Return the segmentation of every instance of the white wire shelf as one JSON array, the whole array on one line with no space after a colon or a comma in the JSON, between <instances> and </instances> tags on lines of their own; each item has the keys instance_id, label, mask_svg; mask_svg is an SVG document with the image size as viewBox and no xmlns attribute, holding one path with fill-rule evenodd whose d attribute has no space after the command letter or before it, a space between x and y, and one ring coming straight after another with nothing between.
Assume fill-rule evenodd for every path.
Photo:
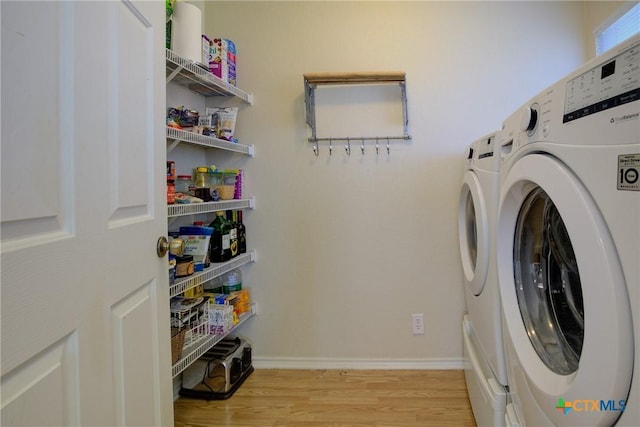
<instances>
[{"instance_id":1,"label":"white wire shelf","mask_svg":"<svg viewBox=\"0 0 640 427\"><path fill-rule=\"evenodd\" d=\"M238 98L251 105L253 104L253 94L246 92L235 86L215 76L206 69L166 48L166 57L167 83L174 82L188 89L205 96L233 96Z\"/></svg>"},{"instance_id":2,"label":"white wire shelf","mask_svg":"<svg viewBox=\"0 0 640 427\"><path fill-rule=\"evenodd\" d=\"M236 199L211 202L180 204L176 204L168 205L168 218L190 215L211 213L219 211L245 209L253 209L255 206L255 200L253 196L247 199Z\"/></svg>"},{"instance_id":3,"label":"white wire shelf","mask_svg":"<svg viewBox=\"0 0 640 427\"><path fill-rule=\"evenodd\" d=\"M188 143L206 147L209 148L215 148L235 152L255 157L255 146L236 143L216 138L174 128L167 126L166 129L166 137L172 140L171 144L168 147L167 152L171 152L179 143Z\"/></svg>"},{"instance_id":4,"label":"white wire shelf","mask_svg":"<svg viewBox=\"0 0 640 427\"><path fill-rule=\"evenodd\" d=\"M179 295L184 292L206 282L222 275L240 266L256 261L256 250L252 250L246 253L241 254L230 260L222 263L211 263L210 267L201 272L195 273L190 276L176 280L174 284L170 288L170 297L172 298Z\"/></svg>"},{"instance_id":5,"label":"white wire shelf","mask_svg":"<svg viewBox=\"0 0 640 427\"><path fill-rule=\"evenodd\" d=\"M179 361L172 366L172 377L175 378L177 376L195 361L225 337L241 326L246 320L255 315L255 304L251 304L251 310L240 315L239 322L225 334L204 334L194 341L190 345L183 348L183 354L186 354Z\"/></svg>"}]
</instances>

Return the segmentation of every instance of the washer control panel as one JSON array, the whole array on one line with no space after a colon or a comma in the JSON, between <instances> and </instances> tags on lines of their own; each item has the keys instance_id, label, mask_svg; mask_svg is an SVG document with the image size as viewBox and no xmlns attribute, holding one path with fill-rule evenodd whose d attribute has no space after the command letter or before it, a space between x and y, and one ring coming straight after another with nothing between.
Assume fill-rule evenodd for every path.
<instances>
[{"instance_id":1,"label":"washer control panel","mask_svg":"<svg viewBox=\"0 0 640 427\"><path fill-rule=\"evenodd\" d=\"M637 44L603 63L572 79L567 82L563 123L565 123L627 103L640 100L640 45Z\"/></svg>"}]
</instances>

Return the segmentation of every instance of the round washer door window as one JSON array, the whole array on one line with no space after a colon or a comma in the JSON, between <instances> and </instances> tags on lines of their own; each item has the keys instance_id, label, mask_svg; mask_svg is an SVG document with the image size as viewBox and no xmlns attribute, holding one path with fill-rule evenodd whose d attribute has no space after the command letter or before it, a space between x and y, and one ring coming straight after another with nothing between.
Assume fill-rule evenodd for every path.
<instances>
[{"instance_id":1,"label":"round washer door window","mask_svg":"<svg viewBox=\"0 0 640 427\"><path fill-rule=\"evenodd\" d=\"M566 375L573 373L578 369L584 338L584 309L580 276L574 250L564 222L552 200L544 190L537 188L526 197L517 219L513 248L514 270L514 281L519 309L529 338L537 354L547 367L557 374Z\"/></svg>"}]
</instances>

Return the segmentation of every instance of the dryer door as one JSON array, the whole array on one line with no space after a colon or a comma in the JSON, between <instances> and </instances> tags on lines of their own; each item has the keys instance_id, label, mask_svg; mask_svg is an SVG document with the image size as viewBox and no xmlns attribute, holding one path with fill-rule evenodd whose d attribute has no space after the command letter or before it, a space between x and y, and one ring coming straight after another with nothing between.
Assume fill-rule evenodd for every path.
<instances>
[{"instance_id":1,"label":"dryer door","mask_svg":"<svg viewBox=\"0 0 640 427\"><path fill-rule=\"evenodd\" d=\"M475 173L468 171L464 174L460 194L460 200L458 216L459 244L465 283L474 295L479 295L482 291L486 280L489 260L489 250L488 215L485 200L479 180Z\"/></svg>"},{"instance_id":2,"label":"dryer door","mask_svg":"<svg viewBox=\"0 0 640 427\"><path fill-rule=\"evenodd\" d=\"M508 339L512 340L524 384L514 384L515 390L530 390L536 403L528 401L557 425L611 425L621 413L630 388L634 348L630 307L626 285L616 251L606 225L590 195L573 174L551 156L533 154L516 161L503 182L498 222L497 248L500 289ZM526 422L528 408L522 408Z\"/></svg>"}]
</instances>

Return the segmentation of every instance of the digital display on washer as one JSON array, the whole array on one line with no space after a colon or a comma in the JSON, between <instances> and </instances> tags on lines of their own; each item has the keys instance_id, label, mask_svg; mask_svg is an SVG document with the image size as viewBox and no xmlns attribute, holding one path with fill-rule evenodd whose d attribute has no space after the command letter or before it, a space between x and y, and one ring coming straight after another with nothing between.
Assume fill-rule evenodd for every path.
<instances>
[{"instance_id":1,"label":"digital display on washer","mask_svg":"<svg viewBox=\"0 0 640 427\"><path fill-rule=\"evenodd\" d=\"M563 123L565 123L627 103L640 100L640 46L636 46L630 48L603 64L593 68L567 82Z\"/></svg>"},{"instance_id":2,"label":"digital display on washer","mask_svg":"<svg viewBox=\"0 0 640 427\"><path fill-rule=\"evenodd\" d=\"M615 73L615 65L616 61L615 60L601 67L601 79L603 79L612 75Z\"/></svg>"}]
</instances>

